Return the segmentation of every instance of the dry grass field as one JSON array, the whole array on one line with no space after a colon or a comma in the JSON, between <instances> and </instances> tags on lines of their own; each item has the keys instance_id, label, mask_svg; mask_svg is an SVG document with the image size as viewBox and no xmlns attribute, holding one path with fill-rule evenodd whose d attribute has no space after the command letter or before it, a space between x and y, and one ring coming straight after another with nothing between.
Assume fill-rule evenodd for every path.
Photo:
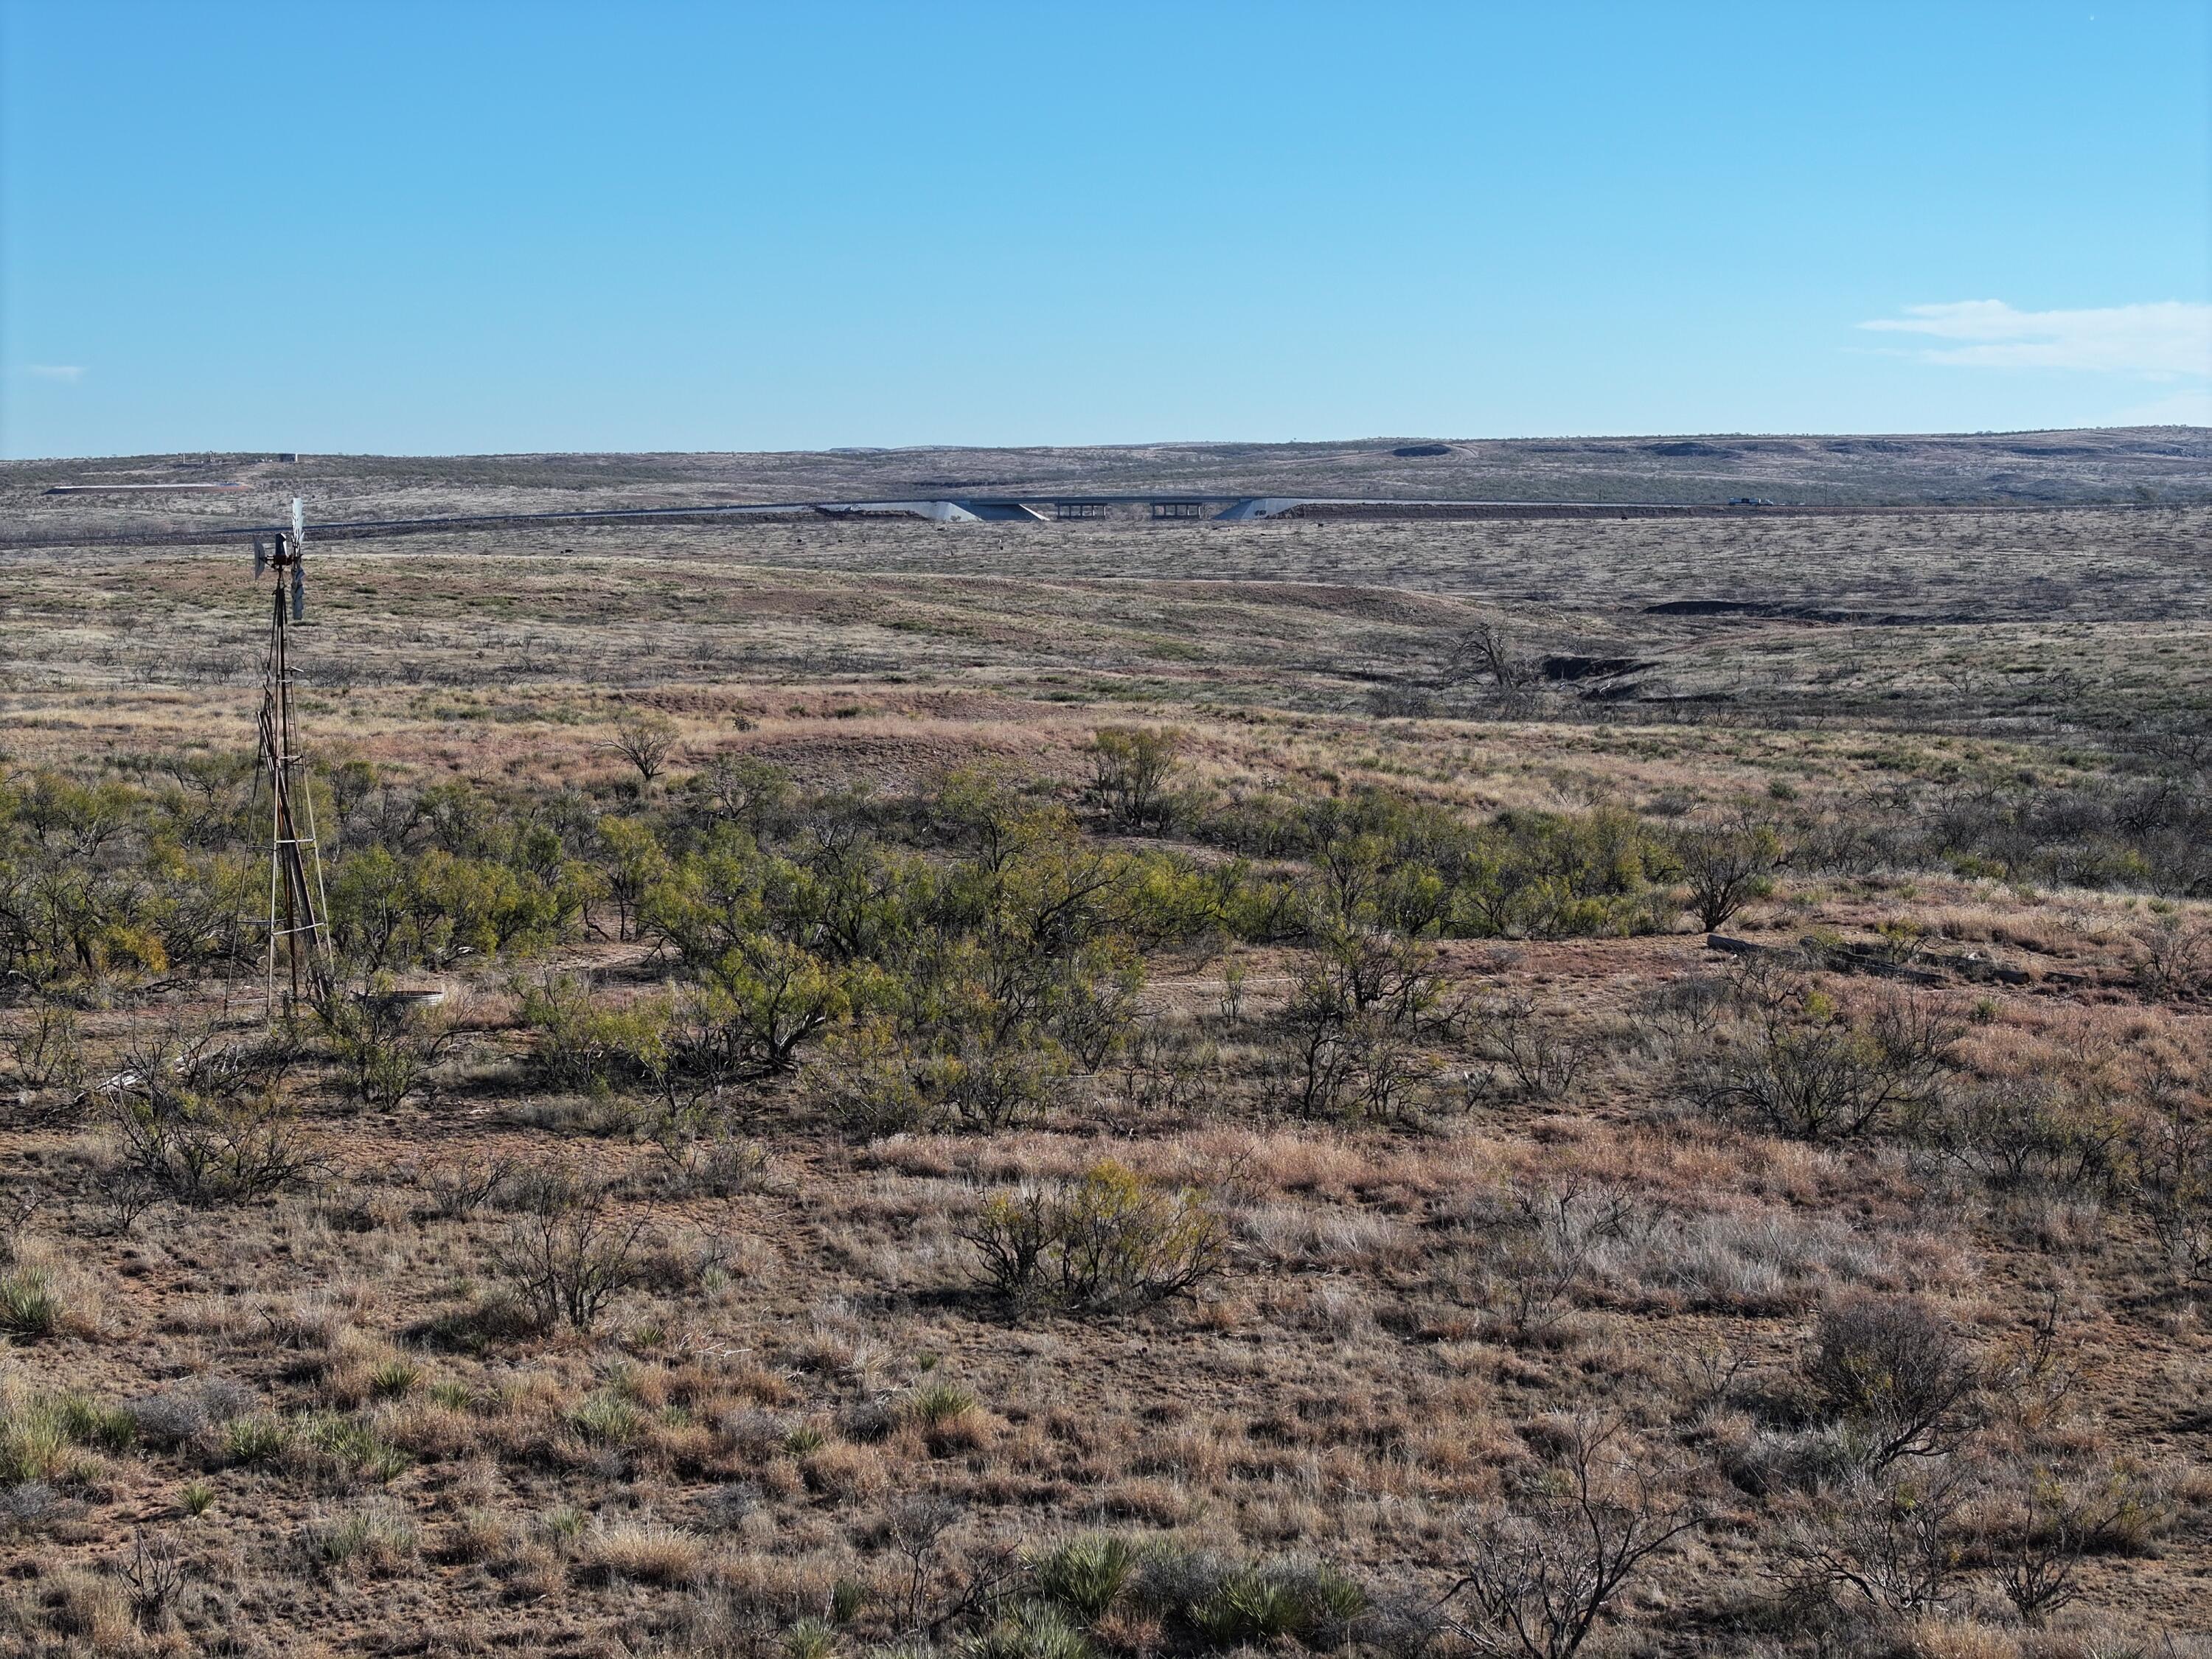
<instances>
[{"instance_id":1,"label":"dry grass field","mask_svg":"<svg viewBox=\"0 0 2212 1659\"><path fill-rule=\"evenodd\" d=\"M31 1654L959 1656L992 1659L1279 1651L2106 1656L2212 1653L2212 507L1761 521L976 526L811 521L458 533L312 550L309 621L294 637L345 984L270 1036L246 915L261 900L250 759L265 597L236 549L0 553L0 1650ZM454 507L456 485L398 465L354 467L346 500L386 512ZM591 495L592 470L533 458L501 501ZM35 514L20 465L9 525Z\"/></svg>"}]
</instances>

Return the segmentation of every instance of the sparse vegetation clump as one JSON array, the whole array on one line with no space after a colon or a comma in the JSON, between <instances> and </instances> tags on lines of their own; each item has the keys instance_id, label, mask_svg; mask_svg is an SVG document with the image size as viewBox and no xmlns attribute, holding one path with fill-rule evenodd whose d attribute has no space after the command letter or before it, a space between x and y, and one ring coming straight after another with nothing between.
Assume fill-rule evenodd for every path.
<instances>
[{"instance_id":1,"label":"sparse vegetation clump","mask_svg":"<svg viewBox=\"0 0 2212 1659\"><path fill-rule=\"evenodd\" d=\"M591 1188L562 1167L539 1170L491 1254L492 1267L538 1328L548 1331L562 1326L580 1334L589 1333L615 1300L637 1285L645 1276L648 1222L642 1217L623 1217L613 1207L609 1193Z\"/></svg>"},{"instance_id":2,"label":"sparse vegetation clump","mask_svg":"<svg viewBox=\"0 0 2212 1659\"><path fill-rule=\"evenodd\" d=\"M1074 1312L1110 1313L1145 1307L1189 1291L1220 1271L1225 1246L1220 1219L1199 1194L1159 1190L1120 1164L1102 1161L1070 1181L997 1194L984 1201L957 1230L980 1257L983 1282L992 1292L1021 1307L1045 1306Z\"/></svg>"},{"instance_id":3,"label":"sparse vegetation clump","mask_svg":"<svg viewBox=\"0 0 2212 1659\"><path fill-rule=\"evenodd\" d=\"M1938 1003L1909 997L1886 998L1863 1015L1855 1016L1820 992L1772 1002L1739 1026L1720 1032L1711 1055L1692 1072L1690 1085L1701 1106L1718 1113L1736 1115L1771 1133L1807 1140L1850 1139L1894 1126L1905 1113L1934 1105L1942 1084L1946 1061L1963 1035L1963 1026Z\"/></svg>"},{"instance_id":4,"label":"sparse vegetation clump","mask_svg":"<svg viewBox=\"0 0 2212 1659\"><path fill-rule=\"evenodd\" d=\"M1659 1474L1624 1443L1620 1425L1573 1419L1556 1425L1554 1456L1508 1499L1474 1510L1467 1522L1468 1567L1443 1599L1465 1609L1453 1616L1478 1648L1522 1654L1528 1659L1570 1659L1582 1650L1626 1589L1655 1557L1704 1520L1678 1477Z\"/></svg>"},{"instance_id":5,"label":"sparse vegetation clump","mask_svg":"<svg viewBox=\"0 0 2212 1659\"><path fill-rule=\"evenodd\" d=\"M1174 804L1170 786L1189 734L1180 730L1108 726L1094 732L1090 744L1091 783L1094 795L1115 826L1139 831L1165 828L1172 817Z\"/></svg>"},{"instance_id":6,"label":"sparse vegetation clump","mask_svg":"<svg viewBox=\"0 0 2212 1659\"><path fill-rule=\"evenodd\" d=\"M300 1182L319 1157L285 1085L297 1055L287 1039L224 1044L210 1031L184 1043L161 1037L129 1054L129 1069L115 1075L101 1092L101 1111L130 1173L181 1203L201 1208L257 1202Z\"/></svg>"}]
</instances>

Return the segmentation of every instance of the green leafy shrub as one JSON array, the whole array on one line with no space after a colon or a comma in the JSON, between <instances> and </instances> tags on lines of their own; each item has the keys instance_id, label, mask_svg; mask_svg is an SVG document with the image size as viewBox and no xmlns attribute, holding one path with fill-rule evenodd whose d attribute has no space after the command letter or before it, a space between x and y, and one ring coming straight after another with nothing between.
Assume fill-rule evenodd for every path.
<instances>
[{"instance_id":1,"label":"green leafy shrub","mask_svg":"<svg viewBox=\"0 0 2212 1659\"><path fill-rule=\"evenodd\" d=\"M460 1034L453 1026L441 1024L434 1015L392 994L388 985L373 985L358 995L341 992L319 1004L318 1013L350 1097L381 1110L396 1111L410 1098L429 1093L438 1058Z\"/></svg>"},{"instance_id":2,"label":"green leafy shrub","mask_svg":"<svg viewBox=\"0 0 2212 1659\"><path fill-rule=\"evenodd\" d=\"M532 1056L532 1069L546 1086L588 1093L606 1093L617 1087L644 1081L645 1059L659 1039L652 1006L618 1010L598 1003L587 982L577 975L558 973L522 987L519 1018L536 1032L538 1040Z\"/></svg>"}]
</instances>

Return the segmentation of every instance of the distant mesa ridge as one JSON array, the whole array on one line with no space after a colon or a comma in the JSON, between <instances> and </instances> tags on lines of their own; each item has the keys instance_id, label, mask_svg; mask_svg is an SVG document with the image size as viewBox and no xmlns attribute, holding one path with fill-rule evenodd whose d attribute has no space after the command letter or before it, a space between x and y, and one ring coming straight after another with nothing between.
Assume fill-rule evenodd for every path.
<instances>
[{"instance_id":1,"label":"distant mesa ridge","mask_svg":"<svg viewBox=\"0 0 2212 1659\"><path fill-rule=\"evenodd\" d=\"M1364 438L1302 442L901 447L777 453L548 453L432 457L204 452L83 459L0 462L0 544L19 546L204 541L274 526L296 494L324 536L390 536L576 520L726 524L749 515L925 517L941 524L1111 520L1125 522L1356 518L1725 517L1746 521L1794 513L2212 506L2212 428L2157 427L1940 434L1692 432L1503 440Z\"/></svg>"}]
</instances>

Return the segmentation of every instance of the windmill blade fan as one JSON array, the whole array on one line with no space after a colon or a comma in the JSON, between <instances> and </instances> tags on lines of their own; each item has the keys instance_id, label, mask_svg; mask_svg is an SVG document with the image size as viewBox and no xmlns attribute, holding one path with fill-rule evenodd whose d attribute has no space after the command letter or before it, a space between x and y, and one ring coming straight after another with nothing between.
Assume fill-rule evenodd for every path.
<instances>
[{"instance_id":1,"label":"windmill blade fan","mask_svg":"<svg viewBox=\"0 0 2212 1659\"><path fill-rule=\"evenodd\" d=\"M256 537L253 541L252 547L254 578L258 580L266 569L269 558L262 538Z\"/></svg>"}]
</instances>

